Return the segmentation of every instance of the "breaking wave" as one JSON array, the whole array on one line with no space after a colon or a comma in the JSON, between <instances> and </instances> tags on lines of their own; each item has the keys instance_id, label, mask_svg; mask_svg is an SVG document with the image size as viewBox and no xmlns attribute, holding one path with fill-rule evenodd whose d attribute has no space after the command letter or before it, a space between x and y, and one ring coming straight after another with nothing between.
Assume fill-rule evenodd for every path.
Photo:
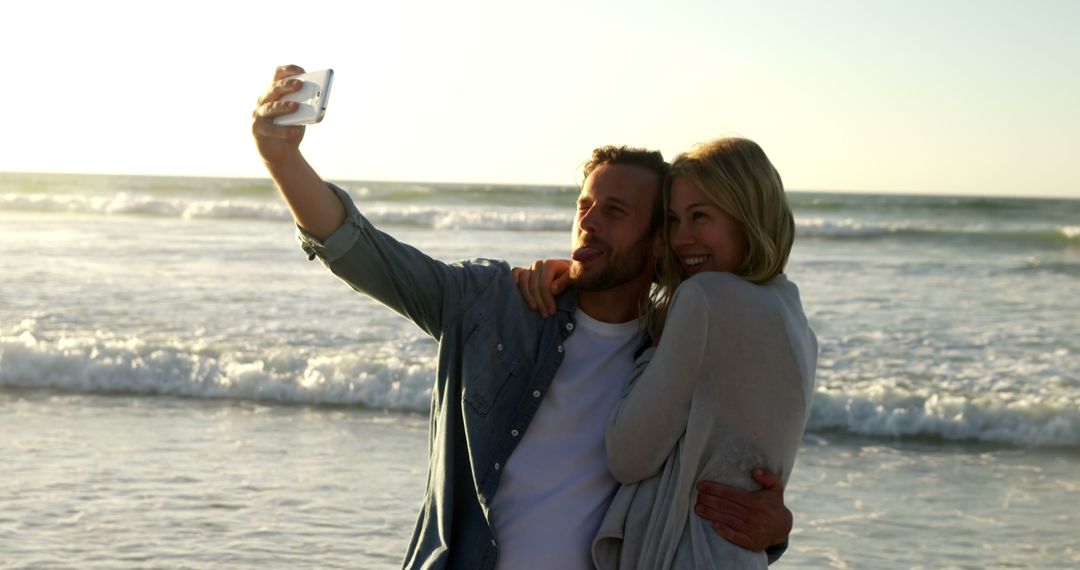
<instances>
[{"instance_id":1,"label":"breaking wave","mask_svg":"<svg viewBox=\"0 0 1080 570\"><path fill-rule=\"evenodd\" d=\"M428 411L435 372L434 356L409 359L389 344L374 350L332 349L319 354L299 355L282 349L255 356L208 352L203 346L154 346L137 340L69 339L42 342L29 331L0 340L0 388L45 389L77 393L179 396L197 399L238 399L271 403L357 406L420 414ZM838 430L864 436L979 441L1038 447L1080 447L1080 409L1067 390L1012 398L991 393L964 395L927 394L880 386L870 391L856 389L818 388L807 428L809 432Z\"/></svg>"}]
</instances>

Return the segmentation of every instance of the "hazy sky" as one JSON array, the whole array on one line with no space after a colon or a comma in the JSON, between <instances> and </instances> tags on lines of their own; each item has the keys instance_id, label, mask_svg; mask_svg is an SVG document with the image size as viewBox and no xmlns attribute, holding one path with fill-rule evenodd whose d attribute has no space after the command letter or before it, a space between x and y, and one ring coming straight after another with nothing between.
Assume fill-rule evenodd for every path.
<instances>
[{"instance_id":1,"label":"hazy sky","mask_svg":"<svg viewBox=\"0 0 1080 570\"><path fill-rule=\"evenodd\" d=\"M309 128L303 148L309 160L326 178L572 184L578 167L595 145L622 143L660 148L669 158L696 142L734 133L760 142L791 189L1062 196L1080 197L1080 1L836 1L516 2L512 1L218 2L22 2L5 5L1 47L7 80L0 97L4 115L0 170L237 176L266 176L250 136L250 112L278 64L295 63L314 70L332 66L337 74L325 121Z\"/></svg>"}]
</instances>

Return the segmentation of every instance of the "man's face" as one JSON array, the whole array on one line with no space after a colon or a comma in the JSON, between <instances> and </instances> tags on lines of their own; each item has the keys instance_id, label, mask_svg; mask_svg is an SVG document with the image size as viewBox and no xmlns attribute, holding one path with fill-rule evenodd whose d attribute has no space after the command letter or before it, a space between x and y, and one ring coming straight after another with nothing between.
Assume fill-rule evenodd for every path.
<instances>
[{"instance_id":1,"label":"man's face","mask_svg":"<svg viewBox=\"0 0 1080 570\"><path fill-rule=\"evenodd\" d=\"M653 236L650 230L650 219L659 180L657 174L639 166L607 164L596 168L586 179L578 200L573 233L573 250L570 271L571 280L578 289L586 291L600 291L610 289L632 281L653 268Z\"/></svg>"}]
</instances>

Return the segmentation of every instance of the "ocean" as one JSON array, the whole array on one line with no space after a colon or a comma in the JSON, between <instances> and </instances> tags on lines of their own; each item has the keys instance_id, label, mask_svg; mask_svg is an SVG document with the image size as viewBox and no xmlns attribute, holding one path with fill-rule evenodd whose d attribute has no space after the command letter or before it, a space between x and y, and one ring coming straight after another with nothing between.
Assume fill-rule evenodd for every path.
<instances>
[{"instance_id":1,"label":"ocean","mask_svg":"<svg viewBox=\"0 0 1080 570\"><path fill-rule=\"evenodd\" d=\"M0 568L398 568L421 499L426 475L427 418L436 344L397 314L354 292L298 249L290 216L269 180L0 173L0 537ZM791 568L1080 568L1080 247L1080 201L792 192L798 238L786 273L797 283L821 348L812 414L785 497L796 518L790 548L779 564ZM560 187L342 181L375 224L440 259L501 258L517 265L568 254L576 188Z\"/></svg>"}]
</instances>

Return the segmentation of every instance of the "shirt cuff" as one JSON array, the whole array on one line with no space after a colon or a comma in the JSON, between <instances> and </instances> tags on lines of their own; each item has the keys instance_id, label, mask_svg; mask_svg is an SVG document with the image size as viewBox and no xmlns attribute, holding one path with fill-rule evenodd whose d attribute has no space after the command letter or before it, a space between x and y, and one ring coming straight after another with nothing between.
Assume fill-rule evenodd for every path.
<instances>
[{"instance_id":1,"label":"shirt cuff","mask_svg":"<svg viewBox=\"0 0 1080 570\"><path fill-rule=\"evenodd\" d=\"M352 247L360 237L363 230L370 223L359 212L350 196L346 191L334 184L328 182L327 185L339 198L346 210L346 217L342 224L329 236L324 240L320 240L309 233L298 225L296 235L301 247L307 254L310 261L317 257L328 263L335 261L345 255Z\"/></svg>"}]
</instances>

